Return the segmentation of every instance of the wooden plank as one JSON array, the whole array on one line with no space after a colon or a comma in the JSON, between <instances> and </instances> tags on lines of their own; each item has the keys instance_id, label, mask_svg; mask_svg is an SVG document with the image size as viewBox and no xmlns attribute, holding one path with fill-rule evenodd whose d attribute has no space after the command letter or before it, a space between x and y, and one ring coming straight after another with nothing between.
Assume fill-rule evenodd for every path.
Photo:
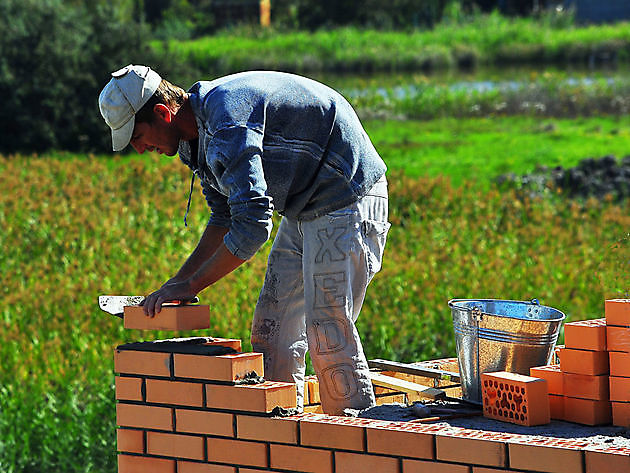
<instances>
[{"instance_id":1,"label":"wooden plank","mask_svg":"<svg viewBox=\"0 0 630 473\"><path fill-rule=\"evenodd\" d=\"M437 379L449 380L459 384L461 380L459 373L448 371L425 367L422 367L410 364L378 359L376 359L367 361L370 368L374 368L404 373L409 374Z\"/></svg>"},{"instance_id":2,"label":"wooden plank","mask_svg":"<svg viewBox=\"0 0 630 473\"><path fill-rule=\"evenodd\" d=\"M374 372L370 372L369 375L372 381L373 385L385 387L416 395L420 397L436 400L445 398L446 396L445 392L440 389L421 385L419 384Z\"/></svg>"}]
</instances>

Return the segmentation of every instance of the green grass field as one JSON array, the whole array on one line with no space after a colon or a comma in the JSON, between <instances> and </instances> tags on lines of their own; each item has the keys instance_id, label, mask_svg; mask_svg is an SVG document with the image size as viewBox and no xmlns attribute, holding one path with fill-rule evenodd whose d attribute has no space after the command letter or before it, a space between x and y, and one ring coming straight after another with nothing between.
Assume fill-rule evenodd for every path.
<instances>
[{"instance_id":1,"label":"green grass field","mask_svg":"<svg viewBox=\"0 0 630 473\"><path fill-rule=\"evenodd\" d=\"M0 290L3 302L0 312L0 360L0 472L116 472L113 347L125 342L193 334L187 333L124 331L119 320L98 310L98 294L144 294L156 288L177 269L196 243L209 214L201 195L195 191L188 229L183 226L189 179L187 168L175 161L153 155L113 157L59 154L0 157L0 220L4 226L0 236ZM622 295L630 289L630 203L616 204L605 201L569 202L560 197L531 200L510 191L499 192L491 183L499 172L528 172L537 164L574 164L586 156L623 155L628 148L628 119L542 120L517 118L439 120L423 122L369 121L365 126L389 165L391 230L382 271L371 284L358 324L367 356L409 361L456 355L448 302L450 298L537 299L562 310L573 320L603 316L603 299ZM201 301L212 306L210 335L242 338L248 350L249 324L264 272L269 242L251 262L200 294Z\"/></svg>"},{"instance_id":2,"label":"green grass field","mask_svg":"<svg viewBox=\"0 0 630 473\"><path fill-rule=\"evenodd\" d=\"M558 27L549 19L541 21L530 18L508 18L493 14L477 16L462 23L445 22L430 30L392 31L346 28L313 32L264 30L228 30L213 36L186 41L153 42L153 47L161 56L170 55L203 73L217 75L248 69L274 69L303 72L322 71L353 71L360 72L418 70L429 70L477 64L558 63L586 63L612 57L624 61L628 59L627 47L630 42L630 30L627 23L591 26L568 26L563 23Z\"/></svg>"}]
</instances>

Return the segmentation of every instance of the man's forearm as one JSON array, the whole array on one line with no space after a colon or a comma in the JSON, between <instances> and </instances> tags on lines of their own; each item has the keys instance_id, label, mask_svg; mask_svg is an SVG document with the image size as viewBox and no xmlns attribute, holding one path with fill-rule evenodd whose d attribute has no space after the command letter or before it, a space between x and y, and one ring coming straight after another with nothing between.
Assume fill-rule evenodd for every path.
<instances>
[{"instance_id":1,"label":"man's forearm","mask_svg":"<svg viewBox=\"0 0 630 473\"><path fill-rule=\"evenodd\" d=\"M188 279L198 271L205 262L209 260L223 243L223 238L228 231L228 228L211 225L208 225L205 230L197 246L180 269L173 279L180 280Z\"/></svg>"},{"instance_id":2,"label":"man's forearm","mask_svg":"<svg viewBox=\"0 0 630 473\"><path fill-rule=\"evenodd\" d=\"M223 243L221 243L211 258L204 262L201 266L188 280L191 289L194 293L198 293L231 272L239 266L245 261L233 255Z\"/></svg>"}]
</instances>

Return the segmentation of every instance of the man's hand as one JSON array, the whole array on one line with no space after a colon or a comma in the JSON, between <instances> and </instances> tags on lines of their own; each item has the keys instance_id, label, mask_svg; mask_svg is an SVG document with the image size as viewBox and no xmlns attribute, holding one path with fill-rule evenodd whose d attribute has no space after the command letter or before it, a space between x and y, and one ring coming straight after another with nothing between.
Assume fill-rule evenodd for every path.
<instances>
[{"instance_id":1,"label":"man's hand","mask_svg":"<svg viewBox=\"0 0 630 473\"><path fill-rule=\"evenodd\" d=\"M188 279L180 281L173 278L168 281L159 289L148 296L146 298L143 303L143 310L145 314L150 317L153 317L161 311L162 305L166 302L176 300L184 302L192 300L196 295L196 293L192 291Z\"/></svg>"}]
</instances>

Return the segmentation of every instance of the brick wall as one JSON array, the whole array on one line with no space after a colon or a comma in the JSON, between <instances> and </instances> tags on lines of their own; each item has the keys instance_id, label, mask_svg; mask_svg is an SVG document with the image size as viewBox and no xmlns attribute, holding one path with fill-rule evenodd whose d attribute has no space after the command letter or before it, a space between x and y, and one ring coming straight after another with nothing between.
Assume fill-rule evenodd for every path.
<instances>
[{"instance_id":1,"label":"brick wall","mask_svg":"<svg viewBox=\"0 0 630 473\"><path fill-rule=\"evenodd\" d=\"M295 386L289 383L261 382L262 354L240 352L240 340L216 339L194 345L158 342L122 345L115 350L118 469L119 473L236 473L279 472L350 473L489 473L533 471L555 473L630 472L630 449L595 447L581 441L485 431L433 424L398 422L331 416L313 412L319 409L317 378L309 377L306 404L311 412L285 417L273 417L276 406L290 408L295 406ZM405 401L404 394L379 389L379 402Z\"/></svg>"}]
</instances>

